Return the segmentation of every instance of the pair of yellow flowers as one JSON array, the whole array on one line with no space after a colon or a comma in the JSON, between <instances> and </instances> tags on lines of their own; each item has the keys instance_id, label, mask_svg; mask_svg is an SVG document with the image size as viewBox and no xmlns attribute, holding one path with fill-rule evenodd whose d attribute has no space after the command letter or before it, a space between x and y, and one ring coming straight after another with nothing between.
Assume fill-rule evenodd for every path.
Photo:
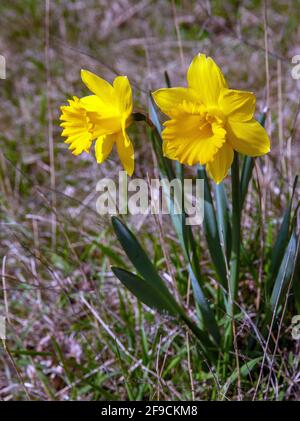
<instances>
[{"instance_id":1,"label":"pair of yellow flowers","mask_svg":"<svg viewBox=\"0 0 300 421\"><path fill-rule=\"evenodd\" d=\"M256 104L255 94L249 92L229 89L221 70L212 59L199 53L193 60L187 72L188 87L179 87L160 89L152 93L153 97L160 110L170 118L165 122L162 134L164 155L169 158L191 166L197 163L206 166L206 170L216 183L220 183L226 175L233 161L234 150L245 155L258 156L268 153L270 149L270 141L264 128L253 118ZM112 85L89 71L82 70L81 74L83 82L93 94L82 98L73 97L68 106L62 106L61 125L64 129L61 136L66 136L73 154L78 155L84 151L88 153L95 139L95 154L98 163L102 163L109 155L115 143L122 165L131 177L134 170L134 148L126 130L133 120L132 90L127 76L117 76Z\"/></svg>"}]
</instances>

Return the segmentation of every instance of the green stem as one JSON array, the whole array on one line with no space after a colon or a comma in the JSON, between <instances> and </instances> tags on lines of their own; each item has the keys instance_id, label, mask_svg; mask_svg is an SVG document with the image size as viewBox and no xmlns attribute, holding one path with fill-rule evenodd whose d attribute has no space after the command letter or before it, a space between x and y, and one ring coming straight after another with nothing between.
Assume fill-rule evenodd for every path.
<instances>
[{"instance_id":1,"label":"green stem","mask_svg":"<svg viewBox=\"0 0 300 421\"><path fill-rule=\"evenodd\" d=\"M239 155L235 150L234 154L234 158L231 170L232 190L232 249L230 267L230 312L232 328L233 345L235 354L237 375L237 386L238 398L240 401L241 392L240 373L239 352L238 354L237 335L235 321L235 303L237 296L239 279L240 259L240 247L241 235L240 231L241 229L240 225L241 213L240 188L239 163Z\"/></svg>"},{"instance_id":2,"label":"green stem","mask_svg":"<svg viewBox=\"0 0 300 421\"><path fill-rule=\"evenodd\" d=\"M235 327L235 322L234 318L235 312L235 303L237 296L239 275L240 255L240 190L239 167L239 157L237 152L234 152L234 158L231 170L232 192L232 242L230 266L230 277L228 280L228 302L227 306L228 322L225 331L225 341L224 346L225 350L224 369L223 373L226 378L227 372L229 361L229 351L233 346L237 354L236 336ZM237 368L239 369L238 356L237 358Z\"/></svg>"},{"instance_id":3,"label":"green stem","mask_svg":"<svg viewBox=\"0 0 300 421\"><path fill-rule=\"evenodd\" d=\"M231 311L230 315L234 317L234 302L237 297L239 275L240 257L240 191L239 168L239 157L237 152L234 153L234 158L231 170L232 190L232 248L231 252L230 273L230 291Z\"/></svg>"}]
</instances>

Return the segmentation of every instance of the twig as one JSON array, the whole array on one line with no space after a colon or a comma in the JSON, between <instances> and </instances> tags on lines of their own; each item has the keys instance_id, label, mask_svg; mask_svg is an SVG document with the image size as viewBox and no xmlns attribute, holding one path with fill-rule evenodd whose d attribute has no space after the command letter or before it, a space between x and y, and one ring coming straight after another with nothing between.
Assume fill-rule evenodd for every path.
<instances>
[{"instance_id":1,"label":"twig","mask_svg":"<svg viewBox=\"0 0 300 421\"><path fill-rule=\"evenodd\" d=\"M8 304L7 292L6 283L5 269L6 263L6 254L3 258L2 263L2 278L3 290L3 294L5 310L5 316L7 320L8 323L10 323L9 309Z\"/></svg>"},{"instance_id":2,"label":"twig","mask_svg":"<svg viewBox=\"0 0 300 421\"><path fill-rule=\"evenodd\" d=\"M172 7L174 22L178 44L180 55L182 67L183 72L185 72L185 62L183 50L181 34L180 33L180 29L178 23L175 1L173 0L172 1Z\"/></svg>"},{"instance_id":3,"label":"twig","mask_svg":"<svg viewBox=\"0 0 300 421\"><path fill-rule=\"evenodd\" d=\"M278 135L279 143L280 157L282 169L283 173L286 175L287 170L285 158L286 155L284 146L283 133L283 111L282 90L282 65L281 61L277 58L277 88L278 110Z\"/></svg>"},{"instance_id":4,"label":"twig","mask_svg":"<svg viewBox=\"0 0 300 421\"><path fill-rule=\"evenodd\" d=\"M267 11L267 0L263 0L263 12L264 34L265 56L265 61L266 83L266 106L267 110L269 110L270 102L270 81L269 60L269 51L268 36L268 32ZM271 128L271 121L270 119L271 117L269 112L267 116L268 122L268 126L270 130Z\"/></svg>"},{"instance_id":5,"label":"twig","mask_svg":"<svg viewBox=\"0 0 300 421\"><path fill-rule=\"evenodd\" d=\"M53 119L50 94L51 90L50 60L50 0L45 0L45 58L46 72L47 94L47 104L48 126L48 146L49 150L50 170L50 182L52 191L51 200L52 206L54 211L51 213L52 223L52 248L55 248L56 242L56 215L55 211L56 207L56 196L54 192L56 183L55 180L54 148L53 135Z\"/></svg>"},{"instance_id":6,"label":"twig","mask_svg":"<svg viewBox=\"0 0 300 421\"><path fill-rule=\"evenodd\" d=\"M4 350L5 350L14 369L21 384L25 393L27 400L31 400L30 397L30 396L26 387L24 381L20 372L7 345L6 340L2 340Z\"/></svg>"}]
</instances>

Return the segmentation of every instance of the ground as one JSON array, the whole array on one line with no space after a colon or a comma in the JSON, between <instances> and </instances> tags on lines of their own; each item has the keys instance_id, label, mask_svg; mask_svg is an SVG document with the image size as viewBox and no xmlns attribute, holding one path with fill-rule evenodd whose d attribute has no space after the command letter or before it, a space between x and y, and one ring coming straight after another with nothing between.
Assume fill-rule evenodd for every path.
<instances>
[{"instance_id":1,"label":"ground","mask_svg":"<svg viewBox=\"0 0 300 421\"><path fill-rule=\"evenodd\" d=\"M7 320L7 340L0 349L0 399L5 400L78 400L129 399L237 399L235 380L229 376L228 383L206 367L206 362L198 355L196 341L183 327L143 306L116 279L109 267L114 264L132 269L115 237L108 217L100 217L95 210L97 181L105 176L114 177L121 167L116 153L102 165L97 164L93 153L74 157L63 142L59 125L60 106L70 97L89 94L79 78L81 68L95 72L111 82L117 73L127 75L133 85L136 111L146 109L149 91L164 86L166 70L173 86L184 84L188 64L199 51L212 56L222 69L231 88L253 91L257 97L257 114L268 108L266 127L271 139L271 152L256 171L243 218L244 246L250 256L263 246L266 254L270 251L297 172L300 168L298 117L300 82L292 78L292 57L299 52L299 5L297 1L237 1L97 0L11 1L1 5L0 26L0 54L6 58L6 80L0 80L1 113L0 118L0 255L2 267L2 286L0 296L0 310ZM126 220L147 250L159 271L168 281L168 259L176 275L182 295L186 300L186 272L181 264L180 250L168 218L162 230L153 216L133 221L129 215ZM264 387L258 394L259 399L299 399L299 343L288 339L279 350L274 370L276 380L267 391ZM156 174L154 157L144 124L138 124L129 129L136 149L136 177ZM259 258L251 268L244 257L239 300L253 321L256 316L255 298L258 290L256 269L263 266ZM200 265L209 287L214 287L214 274L204 245ZM259 372L242 384L242 399L252 399ZM283 325L284 336L290 338L290 312ZM238 326L241 346L247 325L245 321ZM196 235L199 242L203 240L202 229ZM261 210L257 193L257 184L260 188ZM263 222L264 236L257 235ZM194 318L193 304L189 311Z\"/></svg>"}]
</instances>

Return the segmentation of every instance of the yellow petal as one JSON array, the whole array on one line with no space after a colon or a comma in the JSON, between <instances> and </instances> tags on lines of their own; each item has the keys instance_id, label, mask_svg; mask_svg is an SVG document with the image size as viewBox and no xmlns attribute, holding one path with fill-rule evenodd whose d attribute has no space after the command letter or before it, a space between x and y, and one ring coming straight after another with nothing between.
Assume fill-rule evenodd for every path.
<instances>
[{"instance_id":1,"label":"yellow petal","mask_svg":"<svg viewBox=\"0 0 300 421\"><path fill-rule=\"evenodd\" d=\"M256 103L256 99L254 94L250 92L244 91L226 89L222 89L219 99L219 106L224 115L230 117L230 119L242 122L252 119L255 111Z\"/></svg>"},{"instance_id":2,"label":"yellow petal","mask_svg":"<svg viewBox=\"0 0 300 421\"><path fill-rule=\"evenodd\" d=\"M129 176L133 175L134 167L134 149L132 143L129 138L127 134L126 135L126 140L124 137L123 132L119 132L116 141L118 154L122 163L123 167Z\"/></svg>"},{"instance_id":3,"label":"yellow petal","mask_svg":"<svg viewBox=\"0 0 300 421\"><path fill-rule=\"evenodd\" d=\"M108 104L115 105L116 107L116 98L114 90L111 84L106 81L95 74L89 71L85 70L81 70L81 77L83 82L88 88L92 92L100 98L104 102Z\"/></svg>"},{"instance_id":4,"label":"yellow petal","mask_svg":"<svg viewBox=\"0 0 300 421\"><path fill-rule=\"evenodd\" d=\"M114 117L119 117L119 113L118 109L115 104L108 102L106 102L102 99L96 95L90 95L80 99L80 102L83 107L89 112L97 113L100 117L106 118L116 116Z\"/></svg>"},{"instance_id":5,"label":"yellow petal","mask_svg":"<svg viewBox=\"0 0 300 421\"><path fill-rule=\"evenodd\" d=\"M127 118L131 115L132 111L132 92L130 84L128 78L125 76L119 76L115 78L113 85L118 105L121 115L124 115L126 119Z\"/></svg>"},{"instance_id":6,"label":"yellow petal","mask_svg":"<svg viewBox=\"0 0 300 421\"><path fill-rule=\"evenodd\" d=\"M127 135L125 129L129 125L131 121L130 117L132 113L132 92L130 84L128 78L125 76L119 76L115 78L113 85L115 92L117 98L118 106L121 117L121 126L126 147L129 147L130 143L130 140Z\"/></svg>"},{"instance_id":7,"label":"yellow petal","mask_svg":"<svg viewBox=\"0 0 300 421\"><path fill-rule=\"evenodd\" d=\"M152 93L153 98L155 102L160 109L163 113L169 116L173 116L177 106L185 102L193 102L198 101L197 94L191 89L179 87L170 88L160 89Z\"/></svg>"},{"instance_id":8,"label":"yellow petal","mask_svg":"<svg viewBox=\"0 0 300 421\"><path fill-rule=\"evenodd\" d=\"M199 54L195 56L188 70L187 77L189 89L190 88L194 89L198 94L201 101L207 106L212 106L217 105L219 96L222 88L227 88L227 84L225 79L220 69L211 57L207 57L203 54Z\"/></svg>"},{"instance_id":9,"label":"yellow petal","mask_svg":"<svg viewBox=\"0 0 300 421\"><path fill-rule=\"evenodd\" d=\"M222 181L227 174L229 169L231 166L233 160L234 154L233 150L230 144L229 145L226 141L223 145L215 155L213 160L206 165L206 169L211 178L218 184Z\"/></svg>"},{"instance_id":10,"label":"yellow petal","mask_svg":"<svg viewBox=\"0 0 300 421\"><path fill-rule=\"evenodd\" d=\"M113 136L101 136L96 140L95 147L95 152L97 163L101 164L109 155L111 152L114 142L115 137Z\"/></svg>"},{"instance_id":11,"label":"yellow petal","mask_svg":"<svg viewBox=\"0 0 300 421\"><path fill-rule=\"evenodd\" d=\"M245 155L254 156L258 156L266 154L270 151L270 140L264 128L254 119L252 119L246 122L239 122L229 119L226 126L227 134L227 139L233 148L235 150Z\"/></svg>"}]
</instances>

